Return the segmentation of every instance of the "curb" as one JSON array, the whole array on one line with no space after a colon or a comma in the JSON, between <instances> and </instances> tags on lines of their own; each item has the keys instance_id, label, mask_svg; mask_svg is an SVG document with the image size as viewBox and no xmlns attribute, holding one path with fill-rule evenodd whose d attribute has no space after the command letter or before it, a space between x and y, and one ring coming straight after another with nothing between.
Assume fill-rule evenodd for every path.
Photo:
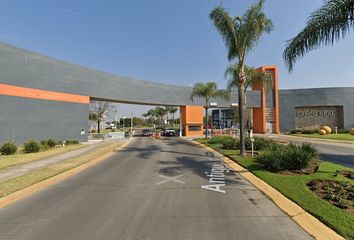
<instances>
[{"instance_id":1,"label":"curb","mask_svg":"<svg viewBox=\"0 0 354 240\"><path fill-rule=\"evenodd\" d=\"M344 240L344 238L328 227L298 205L286 197L274 188L234 161L215 150L210 147L198 142L194 141L189 141L195 144L212 152L222 159L228 166L236 171L243 177L257 188L267 196L282 210L289 215L291 219L292 219L310 235L319 240Z\"/></svg>"},{"instance_id":2,"label":"curb","mask_svg":"<svg viewBox=\"0 0 354 240\"><path fill-rule=\"evenodd\" d=\"M114 155L116 152L121 150L127 146L131 142L132 138L117 148L95 159L83 164L64 172L54 176L32 185L0 198L0 209L15 202L24 198L34 193L41 191L50 186L60 182L85 170L101 162Z\"/></svg>"}]
</instances>

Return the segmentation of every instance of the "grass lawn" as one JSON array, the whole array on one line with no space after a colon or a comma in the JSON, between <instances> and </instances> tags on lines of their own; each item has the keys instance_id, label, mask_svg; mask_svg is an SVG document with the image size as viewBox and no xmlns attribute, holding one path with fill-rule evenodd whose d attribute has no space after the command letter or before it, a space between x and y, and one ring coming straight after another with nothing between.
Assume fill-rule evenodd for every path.
<instances>
[{"instance_id":1,"label":"grass lawn","mask_svg":"<svg viewBox=\"0 0 354 240\"><path fill-rule=\"evenodd\" d=\"M296 136L312 138L326 139L335 140L339 140L354 141L354 135L346 134L335 134L321 135L317 133L315 134L291 134L295 136Z\"/></svg>"},{"instance_id":2,"label":"grass lawn","mask_svg":"<svg viewBox=\"0 0 354 240\"><path fill-rule=\"evenodd\" d=\"M41 151L37 153L23 153L20 148L19 150L16 154L12 155L0 155L0 170L18 165L20 165L43 159L67 152L77 149L81 148L85 145L78 144L76 145L70 145L63 147L59 147L42 151Z\"/></svg>"},{"instance_id":3,"label":"grass lawn","mask_svg":"<svg viewBox=\"0 0 354 240\"><path fill-rule=\"evenodd\" d=\"M316 173L308 175L283 175L270 172L261 167L255 160L249 157L242 157L238 156L239 152L238 150L227 150L221 149L221 145L215 144L208 144L205 139L196 140L211 147L229 157L275 188L280 192L309 212L325 224L333 229L341 235L348 239L354 239L354 215L346 211L331 205L331 204L319 197L307 187L306 183L313 179L325 179L350 182L354 185L354 181L348 179L340 175L334 177L335 170L354 170L354 169L345 167L328 162L321 162L319 169Z\"/></svg>"},{"instance_id":4,"label":"grass lawn","mask_svg":"<svg viewBox=\"0 0 354 240\"><path fill-rule=\"evenodd\" d=\"M105 154L114 150L124 143L121 142L116 142L99 148L92 151L84 154L80 156L51 165L45 168L39 169L32 172L28 174L11 179L1 182L0 183L0 198L34 184L42 181L59 174L69 170L83 164L93 160Z\"/></svg>"}]
</instances>

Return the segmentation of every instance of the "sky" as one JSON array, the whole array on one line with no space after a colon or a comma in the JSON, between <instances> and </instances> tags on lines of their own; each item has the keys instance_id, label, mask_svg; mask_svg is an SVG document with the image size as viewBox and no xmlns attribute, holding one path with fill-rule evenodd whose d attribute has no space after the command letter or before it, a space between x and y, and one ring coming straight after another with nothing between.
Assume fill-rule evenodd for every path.
<instances>
[{"instance_id":1,"label":"sky","mask_svg":"<svg viewBox=\"0 0 354 240\"><path fill-rule=\"evenodd\" d=\"M107 72L143 80L186 86L191 86L198 82L216 81L221 89L226 86L226 81L223 76L226 66L229 64L224 43L209 18L210 11L220 4L220 0L107 0L103 1L95 0L0 0L0 41L56 58ZM282 59L282 53L288 40L295 36L305 25L308 15L323 4L324 0L265 0L265 13L273 21L274 29L270 34L265 34L256 48L246 57L246 64L255 67L263 65L277 65L279 69L279 89L330 87L354 87L354 54L353 33L332 47L322 48L311 52L297 62L292 73L288 72ZM222 3L232 16L241 15L255 0L223 0ZM120 104L119 115L140 115L150 107L136 106Z\"/></svg>"}]
</instances>

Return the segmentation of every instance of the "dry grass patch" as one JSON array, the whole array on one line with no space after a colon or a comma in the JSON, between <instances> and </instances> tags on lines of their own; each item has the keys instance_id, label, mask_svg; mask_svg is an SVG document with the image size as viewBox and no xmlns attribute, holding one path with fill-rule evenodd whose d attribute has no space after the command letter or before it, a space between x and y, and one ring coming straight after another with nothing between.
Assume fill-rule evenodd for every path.
<instances>
[{"instance_id":1,"label":"dry grass patch","mask_svg":"<svg viewBox=\"0 0 354 240\"><path fill-rule=\"evenodd\" d=\"M54 164L50 166L40 169L34 171L28 174L11 179L1 182L0 183L0 197L3 197L7 195L42 181L59 174L79 166L83 164L91 161L105 154L113 151L123 144L123 142L115 142L86 153L80 156Z\"/></svg>"},{"instance_id":2,"label":"dry grass patch","mask_svg":"<svg viewBox=\"0 0 354 240\"><path fill-rule=\"evenodd\" d=\"M0 158L0 170L19 165L25 164L36 161L55 156L56 155L64 153L84 147L84 145L79 144L81 145L68 145L64 147L59 147L35 153L26 153L26 154L21 151L13 155L1 155Z\"/></svg>"}]
</instances>

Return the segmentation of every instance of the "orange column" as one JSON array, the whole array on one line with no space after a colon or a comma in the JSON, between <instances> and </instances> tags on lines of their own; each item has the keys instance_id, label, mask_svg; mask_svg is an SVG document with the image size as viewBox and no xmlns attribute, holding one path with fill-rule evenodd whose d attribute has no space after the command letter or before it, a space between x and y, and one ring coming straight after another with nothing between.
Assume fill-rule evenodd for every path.
<instances>
[{"instance_id":1,"label":"orange column","mask_svg":"<svg viewBox=\"0 0 354 240\"><path fill-rule=\"evenodd\" d=\"M252 86L252 90L260 90L261 92L261 106L259 107L253 108L253 131L256 133L263 133L263 134L267 132L266 123L266 117L267 112L266 105L266 94L265 88L263 84L256 84ZM274 99L274 133L280 133L279 124L279 113L278 80L278 76L277 67L275 66L263 66L258 69L258 70L264 72L268 72L272 74L273 82L273 88L272 88Z\"/></svg>"},{"instance_id":2,"label":"orange column","mask_svg":"<svg viewBox=\"0 0 354 240\"><path fill-rule=\"evenodd\" d=\"M274 92L274 101L275 107L274 105L275 111L275 133L278 134L280 133L279 118L279 103L278 86L278 71L277 67L274 67L274 80L273 84Z\"/></svg>"},{"instance_id":3,"label":"orange column","mask_svg":"<svg viewBox=\"0 0 354 240\"><path fill-rule=\"evenodd\" d=\"M182 128L184 132L184 136L202 136L203 134L203 126L204 108L201 106L181 106L180 109L180 114L182 126Z\"/></svg>"},{"instance_id":4,"label":"orange column","mask_svg":"<svg viewBox=\"0 0 354 240\"><path fill-rule=\"evenodd\" d=\"M262 134L266 133L266 97L265 88L263 84L255 84L252 86L252 90L260 90L261 92L261 106L259 107L253 108L253 132L256 133L262 133ZM262 67L257 70L264 72L265 71L264 67Z\"/></svg>"}]
</instances>

